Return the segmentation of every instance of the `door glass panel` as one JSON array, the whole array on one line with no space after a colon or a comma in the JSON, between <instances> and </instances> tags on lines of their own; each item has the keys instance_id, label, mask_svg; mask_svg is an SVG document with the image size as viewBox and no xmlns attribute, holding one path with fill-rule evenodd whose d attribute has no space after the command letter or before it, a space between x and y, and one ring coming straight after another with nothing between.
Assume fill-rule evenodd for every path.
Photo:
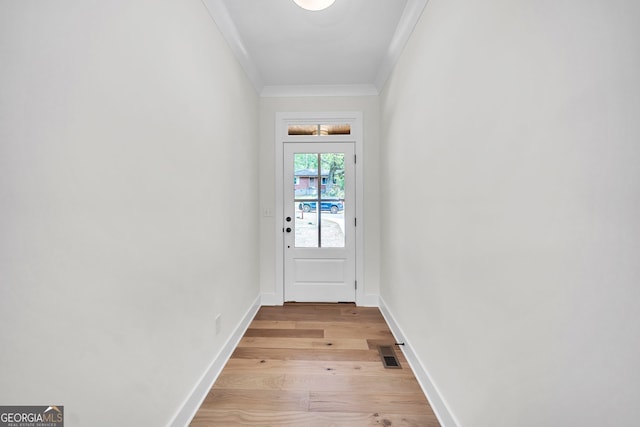
<instances>
[{"instance_id":1,"label":"door glass panel","mask_svg":"<svg viewBox=\"0 0 640 427\"><path fill-rule=\"evenodd\" d=\"M310 206L313 202L307 201L296 201L295 228L295 247L300 248L315 248L319 247L318 224L318 217L316 211L311 211Z\"/></svg>"},{"instance_id":2,"label":"door glass panel","mask_svg":"<svg viewBox=\"0 0 640 427\"><path fill-rule=\"evenodd\" d=\"M318 153L296 153L294 156L294 190L295 212L295 247L310 248L319 248L318 217L316 207L318 196L316 182L318 175Z\"/></svg>"},{"instance_id":3,"label":"door glass panel","mask_svg":"<svg viewBox=\"0 0 640 427\"><path fill-rule=\"evenodd\" d=\"M345 228L344 224L345 208L345 188L344 153L294 153L294 172L295 230L294 246L300 248L317 248L326 247L341 248L345 247Z\"/></svg>"},{"instance_id":4,"label":"door glass panel","mask_svg":"<svg viewBox=\"0 0 640 427\"><path fill-rule=\"evenodd\" d=\"M321 232L321 239L322 247L345 247L344 219L345 209L344 199L345 195L344 153L321 153L320 157L323 180L323 185L321 187L321 221L322 225Z\"/></svg>"}]
</instances>

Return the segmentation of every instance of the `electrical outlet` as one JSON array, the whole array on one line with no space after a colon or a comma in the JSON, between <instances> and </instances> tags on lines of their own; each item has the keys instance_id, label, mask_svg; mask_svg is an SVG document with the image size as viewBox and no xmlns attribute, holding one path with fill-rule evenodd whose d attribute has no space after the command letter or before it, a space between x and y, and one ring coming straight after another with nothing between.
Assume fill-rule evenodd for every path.
<instances>
[{"instance_id":1,"label":"electrical outlet","mask_svg":"<svg viewBox=\"0 0 640 427\"><path fill-rule=\"evenodd\" d=\"M221 314L218 314L215 319L215 332L216 336L219 335L221 328Z\"/></svg>"}]
</instances>

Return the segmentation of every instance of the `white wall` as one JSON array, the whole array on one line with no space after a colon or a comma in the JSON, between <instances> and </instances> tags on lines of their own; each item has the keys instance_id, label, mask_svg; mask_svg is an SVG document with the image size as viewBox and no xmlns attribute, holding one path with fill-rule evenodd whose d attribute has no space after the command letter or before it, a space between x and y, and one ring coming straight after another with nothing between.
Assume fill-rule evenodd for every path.
<instances>
[{"instance_id":1,"label":"white wall","mask_svg":"<svg viewBox=\"0 0 640 427\"><path fill-rule=\"evenodd\" d=\"M382 215L381 295L461 426L568 426L635 425L640 414L640 370L637 363L640 352L640 79L640 3L632 0L597 1L431 0L383 93L381 101Z\"/></svg>"},{"instance_id":2,"label":"white wall","mask_svg":"<svg viewBox=\"0 0 640 427\"><path fill-rule=\"evenodd\" d=\"M269 209L275 213L275 121L277 112L315 112L362 111L364 139L363 143L364 169L364 234L364 293L368 300L376 300L379 293L380 220L379 197L379 96L354 96L352 97L276 97L260 98L260 105L260 214ZM260 223L260 273L261 289L266 301L272 300L276 291L275 274L275 218L262 216Z\"/></svg>"},{"instance_id":3,"label":"white wall","mask_svg":"<svg viewBox=\"0 0 640 427\"><path fill-rule=\"evenodd\" d=\"M166 426L258 295L258 223L251 208L257 199L258 98L200 0L146 0L124 1L66 0L54 1L0 1L0 321L0 401L3 405L64 404L67 426ZM222 332L215 336L214 317L222 314Z\"/></svg>"}]
</instances>

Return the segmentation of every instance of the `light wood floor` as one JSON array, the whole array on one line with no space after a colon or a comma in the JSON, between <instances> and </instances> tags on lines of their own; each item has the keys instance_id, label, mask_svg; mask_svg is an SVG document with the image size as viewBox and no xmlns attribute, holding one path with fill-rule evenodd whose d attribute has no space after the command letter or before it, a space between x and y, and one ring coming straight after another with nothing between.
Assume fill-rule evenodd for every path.
<instances>
[{"instance_id":1,"label":"light wood floor","mask_svg":"<svg viewBox=\"0 0 640 427\"><path fill-rule=\"evenodd\" d=\"M385 369L380 359L377 345L394 345L394 340L378 308L357 307L351 304L286 304L282 307L262 307L257 314L191 423L191 427L228 426L240 425L245 426L421 426L434 427L440 425L399 348L395 351L403 369Z\"/></svg>"}]
</instances>

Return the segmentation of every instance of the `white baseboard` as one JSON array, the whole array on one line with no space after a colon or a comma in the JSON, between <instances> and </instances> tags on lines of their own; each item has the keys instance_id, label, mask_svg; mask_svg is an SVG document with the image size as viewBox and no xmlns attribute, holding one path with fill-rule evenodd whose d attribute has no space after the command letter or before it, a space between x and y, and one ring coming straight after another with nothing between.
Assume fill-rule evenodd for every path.
<instances>
[{"instance_id":1,"label":"white baseboard","mask_svg":"<svg viewBox=\"0 0 640 427\"><path fill-rule=\"evenodd\" d=\"M405 345L399 346L406 358L430 404L440 423L444 427L455 427L459 425L442 396L433 382L427 370L423 365L415 352L411 346L409 341L387 306L383 298L379 296L379 307L397 342L403 342Z\"/></svg>"},{"instance_id":2,"label":"white baseboard","mask_svg":"<svg viewBox=\"0 0 640 427\"><path fill-rule=\"evenodd\" d=\"M211 363L192 391L170 423L170 427L187 427L204 400L215 381L219 375L244 334L249 325L255 316L261 305L261 299L259 295L245 314L241 321Z\"/></svg>"}]
</instances>

